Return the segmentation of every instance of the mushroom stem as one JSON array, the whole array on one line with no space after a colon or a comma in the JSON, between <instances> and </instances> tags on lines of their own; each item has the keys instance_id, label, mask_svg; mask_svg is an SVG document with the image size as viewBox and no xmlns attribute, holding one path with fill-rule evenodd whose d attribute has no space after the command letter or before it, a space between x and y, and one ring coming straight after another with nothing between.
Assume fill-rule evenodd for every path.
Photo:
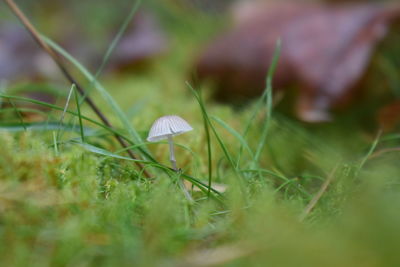
<instances>
[{"instance_id":1,"label":"mushroom stem","mask_svg":"<svg viewBox=\"0 0 400 267\"><path fill-rule=\"evenodd\" d=\"M170 152L170 159L172 166L175 171L178 171L178 168L177 168L175 156L174 149L173 139L171 135L169 137L168 135L168 140Z\"/></svg>"},{"instance_id":2,"label":"mushroom stem","mask_svg":"<svg viewBox=\"0 0 400 267\"><path fill-rule=\"evenodd\" d=\"M175 172L179 173L179 169L177 167L174 150L174 147L172 135L169 135L168 138L169 147L170 151L170 160L173 168ZM193 199L188 191L185 186L181 179L179 179L178 183L184 194L187 199L191 202L193 202Z\"/></svg>"}]
</instances>

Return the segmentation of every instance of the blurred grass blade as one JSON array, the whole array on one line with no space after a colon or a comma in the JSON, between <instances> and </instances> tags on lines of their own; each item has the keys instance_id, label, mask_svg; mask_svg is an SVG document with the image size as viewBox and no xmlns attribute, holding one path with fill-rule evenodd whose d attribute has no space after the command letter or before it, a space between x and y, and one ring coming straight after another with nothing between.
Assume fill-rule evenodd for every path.
<instances>
[{"instance_id":1,"label":"blurred grass blade","mask_svg":"<svg viewBox=\"0 0 400 267\"><path fill-rule=\"evenodd\" d=\"M21 125L24 129L26 131L27 129L25 124L23 120L23 118L20 112L13 101L10 99L8 99L8 100L11 105L17 116L20 121Z\"/></svg>"},{"instance_id":2,"label":"blurred grass blade","mask_svg":"<svg viewBox=\"0 0 400 267\"><path fill-rule=\"evenodd\" d=\"M239 132L238 132L230 126L225 122L219 118L214 116L210 116L211 118L212 119L218 123L234 136L239 142L242 147L246 149L246 150L252 158L252 159L254 158L254 154L247 142Z\"/></svg>"},{"instance_id":3,"label":"blurred grass blade","mask_svg":"<svg viewBox=\"0 0 400 267\"><path fill-rule=\"evenodd\" d=\"M77 106L77 110L79 123L80 128L81 142L84 143L85 141L85 135L83 130L83 126L81 113L79 100L79 96L77 91L75 87L74 93L75 99L75 101Z\"/></svg>"},{"instance_id":4,"label":"blurred grass blade","mask_svg":"<svg viewBox=\"0 0 400 267\"><path fill-rule=\"evenodd\" d=\"M212 172L213 174L212 165L212 157L211 140L209 128L209 120L205 111L205 109L203 113L203 109L204 107L200 103L201 99L201 97L199 94L196 98L200 99L199 101L198 99L200 106L201 106L203 121L204 128L206 135L207 148L208 162L208 190L207 194L209 198L211 190L212 184Z\"/></svg>"},{"instance_id":5,"label":"blurred grass blade","mask_svg":"<svg viewBox=\"0 0 400 267\"><path fill-rule=\"evenodd\" d=\"M19 112L34 113L39 114L45 117L48 116L48 113L44 112L43 111L31 108L27 108L17 107L17 109ZM0 109L0 113L6 113L11 111L15 112L15 108L13 107L9 108L2 108ZM2 99L1 96L0 99Z\"/></svg>"},{"instance_id":6,"label":"blurred grass blade","mask_svg":"<svg viewBox=\"0 0 400 267\"><path fill-rule=\"evenodd\" d=\"M0 131L15 132L19 132L27 130L32 131L56 131L61 128L63 131L76 132L78 132L77 131L74 126L75 125L68 124L64 124L60 125L59 122L55 121L53 122L39 122L25 123L25 125L24 126L19 123L0 123ZM85 127L84 129L85 135L91 136L96 134L97 132L96 130L89 128Z\"/></svg>"},{"instance_id":7,"label":"blurred grass blade","mask_svg":"<svg viewBox=\"0 0 400 267\"><path fill-rule=\"evenodd\" d=\"M255 164L258 164L260 157L266 142L269 126L272 114L272 96L273 98L272 91L272 81L279 59L281 48L281 42L282 41L278 40L270 68L269 68L266 80L266 87L262 98L266 99L265 100L266 110L265 119L263 123L260 140L254 158Z\"/></svg>"},{"instance_id":8,"label":"blurred grass blade","mask_svg":"<svg viewBox=\"0 0 400 267\"><path fill-rule=\"evenodd\" d=\"M275 172L264 169L243 169L245 170L241 170L241 172L246 173L257 173L262 172L260 173L265 173L278 178L284 181L288 181L289 179L283 175Z\"/></svg>"},{"instance_id":9,"label":"blurred grass blade","mask_svg":"<svg viewBox=\"0 0 400 267\"><path fill-rule=\"evenodd\" d=\"M248 133L250 130L252 123L254 122L257 115L261 109L263 105L263 97L262 97L260 98L259 98L252 113L252 114L248 120L246 125L244 128L243 135L242 133L243 138L246 138ZM241 143L239 150L237 159L236 166L239 167L242 154L244 148L242 144ZM253 159L254 161L254 158Z\"/></svg>"},{"instance_id":10,"label":"blurred grass blade","mask_svg":"<svg viewBox=\"0 0 400 267\"><path fill-rule=\"evenodd\" d=\"M218 142L226 158L230 164L232 168L236 171L237 169L232 157L222 139L210 120L210 118L206 110L204 103L200 94L196 91L194 89L187 81L186 83L194 95L200 106L202 114L210 127Z\"/></svg>"},{"instance_id":11,"label":"blurred grass blade","mask_svg":"<svg viewBox=\"0 0 400 267\"><path fill-rule=\"evenodd\" d=\"M207 112L204 103L200 94L199 95L190 84L189 82L186 82L187 85L192 92L196 99L200 107L203 117L205 121L210 127L220 146L233 171L235 175L238 179L237 180L239 186L242 193L242 198L247 199L246 191L243 182L244 176L242 175L244 174L239 171L234 162L232 157L221 137L213 125ZM210 182L209 180L209 184L211 184ZM209 186L210 190L211 186Z\"/></svg>"},{"instance_id":12,"label":"blurred grass blade","mask_svg":"<svg viewBox=\"0 0 400 267\"><path fill-rule=\"evenodd\" d=\"M222 195L220 192L213 188L208 186L208 185L193 177L187 174L183 173L180 175L186 180L192 183L198 187L203 193L207 193L208 195L208 191L210 191L214 193L219 196L223 196ZM213 196L212 193L211 196Z\"/></svg>"},{"instance_id":13,"label":"blurred grass blade","mask_svg":"<svg viewBox=\"0 0 400 267\"><path fill-rule=\"evenodd\" d=\"M55 154L56 155L58 155L58 143L57 138L56 134L57 136L56 132L53 131L52 133L53 137L53 143Z\"/></svg>"},{"instance_id":14,"label":"blurred grass blade","mask_svg":"<svg viewBox=\"0 0 400 267\"><path fill-rule=\"evenodd\" d=\"M382 134L382 130L379 130L379 131L375 139L367 153L362 159L360 163L357 168L356 172L355 173L355 177L357 177L359 173L366 163L376 148L380 140Z\"/></svg>"},{"instance_id":15,"label":"blurred grass blade","mask_svg":"<svg viewBox=\"0 0 400 267\"><path fill-rule=\"evenodd\" d=\"M64 109L61 115L60 122L59 121L60 126L63 124L64 118L69 105L70 100L73 92L75 88L75 84L72 84L72 85L69 92ZM61 126L60 129L58 130L57 131L56 137L56 141L59 141L60 139L60 135Z\"/></svg>"},{"instance_id":16,"label":"blurred grass blade","mask_svg":"<svg viewBox=\"0 0 400 267\"><path fill-rule=\"evenodd\" d=\"M47 94L56 97L67 97L68 93L64 90L60 90L57 85L41 82L28 82L30 83L25 83L19 84L21 83L14 84L10 87L8 88L7 93L11 95L17 95L21 93L25 93L32 92L34 93L39 92ZM1 92L4 94L5 92L6 91Z\"/></svg>"},{"instance_id":17,"label":"blurred grass blade","mask_svg":"<svg viewBox=\"0 0 400 267\"><path fill-rule=\"evenodd\" d=\"M72 140L72 143L76 144L82 147L86 150L91 152L97 154L104 156L113 158L126 160L131 161L144 163L148 163L148 161L142 160L133 159L129 157L125 157L108 151L103 149L86 143L74 142Z\"/></svg>"},{"instance_id":18,"label":"blurred grass blade","mask_svg":"<svg viewBox=\"0 0 400 267\"><path fill-rule=\"evenodd\" d=\"M0 92L1 94L5 94L6 92L7 84L6 80L2 79L0 79ZM0 110L2 107L3 103L3 99L0 98Z\"/></svg>"}]
</instances>

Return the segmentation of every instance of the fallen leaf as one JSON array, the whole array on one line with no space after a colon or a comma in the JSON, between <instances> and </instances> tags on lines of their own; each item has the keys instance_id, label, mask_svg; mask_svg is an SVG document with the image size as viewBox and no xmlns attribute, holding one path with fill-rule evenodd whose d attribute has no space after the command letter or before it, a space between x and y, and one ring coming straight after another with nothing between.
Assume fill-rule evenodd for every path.
<instances>
[{"instance_id":1,"label":"fallen leaf","mask_svg":"<svg viewBox=\"0 0 400 267\"><path fill-rule=\"evenodd\" d=\"M330 112L332 108L351 102L356 97L357 85L362 79L377 44L386 36L390 23L396 18L400 18L400 5L392 6L365 4L343 5L331 5L296 3L295 2L271 3L246 2L233 10L233 28L221 35L206 48L195 65L199 80L212 80L216 86L215 98L220 101L239 102L261 95L265 85L265 77L272 58L277 40L282 39L282 49L276 74L274 78L274 88L281 89L295 83L299 89L296 105L296 115L304 121L325 121L330 119Z\"/></svg>"}]
</instances>

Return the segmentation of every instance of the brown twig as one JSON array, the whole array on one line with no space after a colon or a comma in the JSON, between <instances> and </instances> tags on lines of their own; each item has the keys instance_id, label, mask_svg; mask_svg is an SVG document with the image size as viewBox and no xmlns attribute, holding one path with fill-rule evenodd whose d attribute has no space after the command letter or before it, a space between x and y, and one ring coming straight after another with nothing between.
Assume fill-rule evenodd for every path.
<instances>
[{"instance_id":1,"label":"brown twig","mask_svg":"<svg viewBox=\"0 0 400 267\"><path fill-rule=\"evenodd\" d=\"M90 97L88 97L83 88L73 77L64 65L60 56L41 38L39 33L29 20L15 3L13 0L4 0L12 11L18 18L31 35L35 41L39 44L42 49L49 54L61 71L70 83L75 85L80 95L85 96L85 100L86 102L100 119L107 127L112 128L112 126L109 121L96 105ZM114 136L123 148L127 148L128 146L121 136L115 134ZM140 162L134 162L138 167L143 170L144 175L149 178L151 176L148 172ZM138 159L135 155L131 150L127 149L127 152L132 159Z\"/></svg>"},{"instance_id":2,"label":"brown twig","mask_svg":"<svg viewBox=\"0 0 400 267\"><path fill-rule=\"evenodd\" d=\"M327 178L320 188L316 195L313 198L306 207L305 209L300 217L300 221L303 221L307 216L313 209L316 205L319 200L326 191L328 187L334 179L336 171L339 165L338 163L330 172Z\"/></svg>"}]
</instances>

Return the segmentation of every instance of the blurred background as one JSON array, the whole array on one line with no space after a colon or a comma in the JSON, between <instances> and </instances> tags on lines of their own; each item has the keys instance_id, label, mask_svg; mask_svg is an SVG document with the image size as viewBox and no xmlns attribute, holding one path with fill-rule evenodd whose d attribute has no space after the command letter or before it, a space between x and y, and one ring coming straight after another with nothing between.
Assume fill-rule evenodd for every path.
<instances>
[{"instance_id":1,"label":"blurred background","mask_svg":"<svg viewBox=\"0 0 400 267\"><path fill-rule=\"evenodd\" d=\"M368 128L382 127L390 129L396 128L400 106L396 99L400 96L400 40L399 27L400 9L398 1L320 1L180 0L156 1L150 0L139 2L124 0L69 1L53 0L27 1L16 1L40 31L60 45L94 73L100 69L99 77L107 80L130 76L152 77L162 84L174 84L181 88L172 94L188 91L183 83L188 79L195 87L209 92L210 100L228 105L239 110L261 95L265 87L265 77L275 53L280 55L278 67L274 77L274 106L283 113L309 123L329 122L337 118L351 118ZM60 84L65 84L64 79L51 60L33 41L4 3L0 3L0 78L2 86L11 92L25 94L48 101L55 101L56 97L49 92L60 92ZM108 47L131 11L140 6L125 32L110 56L106 58L104 68L100 68ZM166 75L160 78L159 71Z\"/></svg>"}]
</instances>

